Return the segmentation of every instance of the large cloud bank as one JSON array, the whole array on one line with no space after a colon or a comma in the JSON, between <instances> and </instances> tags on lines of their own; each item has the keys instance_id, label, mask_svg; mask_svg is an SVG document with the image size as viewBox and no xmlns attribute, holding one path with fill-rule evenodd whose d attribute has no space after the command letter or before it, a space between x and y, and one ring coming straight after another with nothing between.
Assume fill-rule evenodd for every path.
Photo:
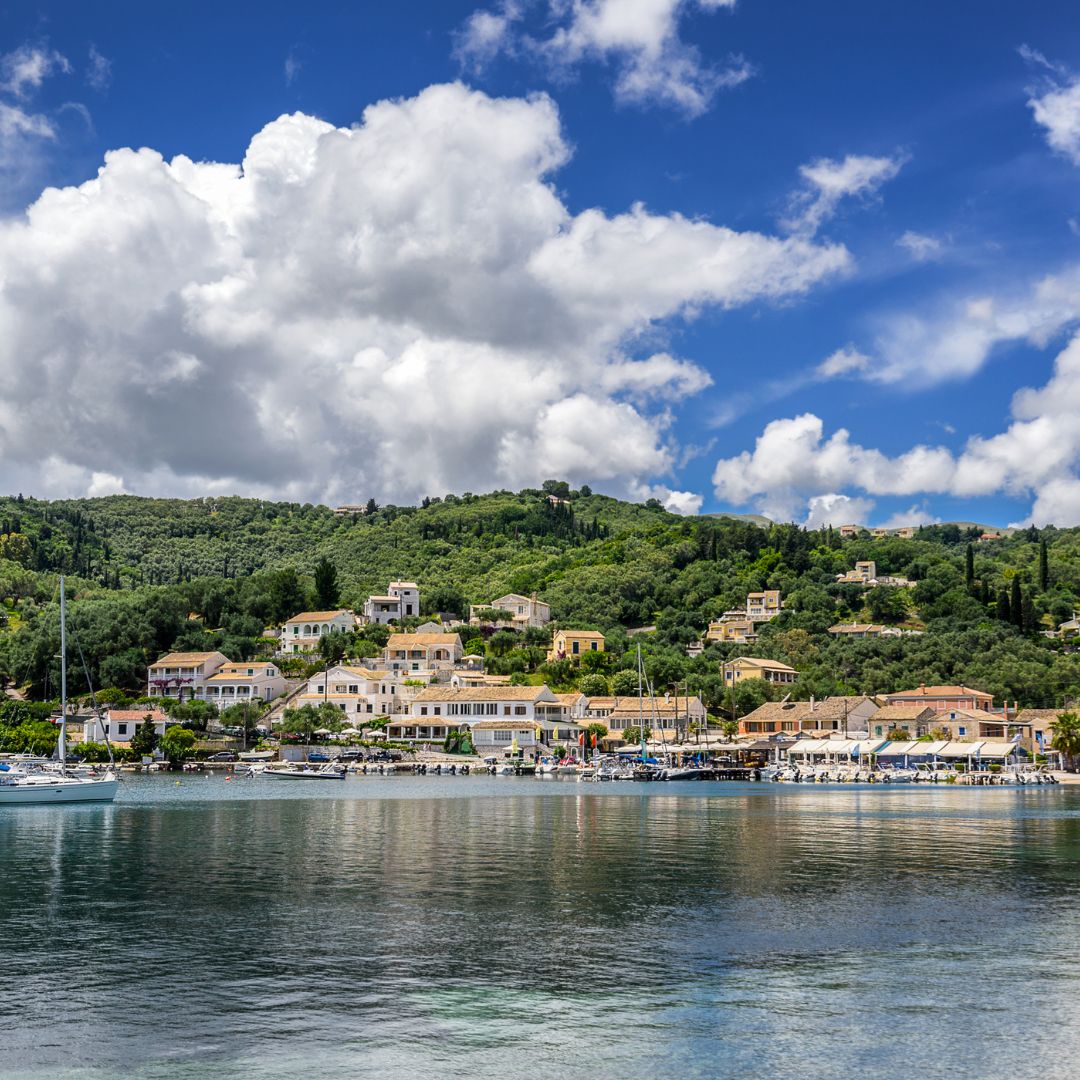
<instances>
[{"instance_id":1,"label":"large cloud bank","mask_svg":"<svg viewBox=\"0 0 1080 1080\"><path fill-rule=\"evenodd\" d=\"M369 107L358 126L344 130L302 114L280 117L254 136L240 165L166 160L150 149L111 151L96 178L76 188L46 190L21 218L0 224L0 459L5 488L53 494L123 490L185 494L232 490L295 498L408 500L429 493L531 483L556 474L628 492L670 474L676 455L669 425L674 401L708 386L709 376L692 362L641 347L661 322L712 305L727 306L796 295L848 267L849 254L840 246L729 229L635 206L612 217L596 209L571 215L550 182L570 153L550 98L494 99L454 83Z\"/></svg>"}]
</instances>

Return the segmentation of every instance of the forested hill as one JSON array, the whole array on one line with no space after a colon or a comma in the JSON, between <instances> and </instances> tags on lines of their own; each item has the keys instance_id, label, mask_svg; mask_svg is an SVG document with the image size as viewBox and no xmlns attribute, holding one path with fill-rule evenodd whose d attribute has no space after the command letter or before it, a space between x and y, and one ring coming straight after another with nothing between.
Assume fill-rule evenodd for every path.
<instances>
[{"instance_id":1,"label":"forested hill","mask_svg":"<svg viewBox=\"0 0 1080 1080\"><path fill-rule=\"evenodd\" d=\"M719 660L745 652L784 660L801 670L797 695L885 691L922 682L965 682L1031 706L1051 706L1080 691L1080 658L1040 632L1070 618L1080 599L1080 530L1026 530L996 541L979 542L977 529L927 526L913 539L858 537L842 541L837 533L723 517L681 518L653 502L634 505L551 482L541 489L425 500L421 507L368 506L366 512L340 517L327 507L234 498L159 500L127 496L47 502L26 498L0 498L0 592L7 623L0 631L0 674L40 695L55 680L57 574L68 574L72 623L97 686L139 687L148 661L170 648L219 648L237 660L262 651L261 630L307 607L354 607L398 577L419 582L425 610L464 613L469 603L486 603L506 592L539 593L562 625L601 628L608 636L612 667L631 664L626 629L654 625L657 631L638 637L657 685L687 680L710 701L720 703ZM693 659L684 651L722 611L743 606L748 590L782 589L786 607L753 647L715 644ZM578 675L563 668L545 669L539 643L503 638L488 644L492 667L568 687ZM885 639L836 641L825 631L837 621L889 622L924 634ZM835 577L861 559L875 559L879 573L912 579L912 589L837 584ZM314 567L325 557L337 573L332 597L316 590Z\"/></svg>"}]
</instances>

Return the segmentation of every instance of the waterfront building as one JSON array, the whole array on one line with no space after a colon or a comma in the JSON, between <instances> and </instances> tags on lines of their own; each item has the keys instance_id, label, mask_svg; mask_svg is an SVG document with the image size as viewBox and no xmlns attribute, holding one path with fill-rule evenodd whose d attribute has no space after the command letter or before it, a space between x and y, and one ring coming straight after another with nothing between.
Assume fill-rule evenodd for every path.
<instances>
[{"instance_id":1,"label":"waterfront building","mask_svg":"<svg viewBox=\"0 0 1080 1080\"><path fill-rule=\"evenodd\" d=\"M559 630L554 634L552 647L546 656L549 662L564 659L578 659L582 655L588 652L603 652L605 647L605 639L603 634L597 631L585 630Z\"/></svg>"},{"instance_id":2,"label":"waterfront building","mask_svg":"<svg viewBox=\"0 0 1080 1080\"><path fill-rule=\"evenodd\" d=\"M173 652L162 657L148 668L147 695L151 697L172 697L182 700L204 697L207 681L230 660L222 653L217 651L205 652Z\"/></svg>"},{"instance_id":3,"label":"waterfront building","mask_svg":"<svg viewBox=\"0 0 1080 1080\"><path fill-rule=\"evenodd\" d=\"M555 694L545 686L495 686L459 688L442 685L431 685L420 691L410 702L409 712L413 718L432 717L449 717L469 722L473 719L519 719L531 721L537 720L537 705L560 705Z\"/></svg>"},{"instance_id":4,"label":"waterfront building","mask_svg":"<svg viewBox=\"0 0 1080 1080\"><path fill-rule=\"evenodd\" d=\"M892 731L910 739L917 739L927 735L941 726L938 722L939 714L929 705L917 703L906 703L884 704L871 718L871 734L877 737L888 737Z\"/></svg>"},{"instance_id":5,"label":"waterfront building","mask_svg":"<svg viewBox=\"0 0 1080 1080\"><path fill-rule=\"evenodd\" d=\"M638 698L630 696L621 697L603 721L609 727L608 740L622 741L625 728L643 726L652 730L651 741L663 739L674 741L683 739L691 729L704 730L707 723L707 711L697 695L675 697L666 695L662 696Z\"/></svg>"},{"instance_id":6,"label":"waterfront building","mask_svg":"<svg viewBox=\"0 0 1080 1080\"><path fill-rule=\"evenodd\" d=\"M822 735L827 736L833 732L848 733L868 732L870 719L880 710L874 698L863 696L831 696L823 700L767 702L739 720L739 734L743 736L761 736L781 733Z\"/></svg>"},{"instance_id":7,"label":"waterfront building","mask_svg":"<svg viewBox=\"0 0 1080 1080\"><path fill-rule=\"evenodd\" d=\"M947 711L953 709L978 709L989 710L992 705L993 699L991 694L961 685L928 686L921 684L916 689L880 694L886 704L919 704L928 706L938 711Z\"/></svg>"},{"instance_id":8,"label":"waterfront building","mask_svg":"<svg viewBox=\"0 0 1080 1080\"><path fill-rule=\"evenodd\" d=\"M513 719L481 719L470 724L470 732L473 745L477 755L510 757L519 754L524 758L535 758L541 750L541 727L540 723Z\"/></svg>"},{"instance_id":9,"label":"waterfront building","mask_svg":"<svg viewBox=\"0 0 1080 1080\"><path fill-rule=\"evenodd\" d=\"M387 739L411 743L443 743L448 734L459 731L462 726L460 722L436 718L417 718L407 715L396 718L386 725Z\"/></svg>"},{"instance_id":10,"label":"waterfront building","mask_svg":"<svg viewBox=\"0 0 1080 1080\"><path fill-rule=\"evenodd\" d=\"M119 746L128 746L138 730L148 718L153 724L158 737L163 735L167 724L177 723L169 719L166 714L157 709L144 707L135 709L107 709L101 717L93 715L84 717L82 742L99 742L108 741Z\"/></svg>"},{"instance_id":11,"label":"waterfront building","mask_svg":"<svg viewBox=\"0 0 1080 1080\"><path fill-rule=\"evenodd\" d=\"M314 651L322 637L333 632L347 632L354 629L356 622L354 614L346 609L338 609L330 611L302 612L287 620L282 629L279 654L293 654Z\"/></svg>"}]
</instances>

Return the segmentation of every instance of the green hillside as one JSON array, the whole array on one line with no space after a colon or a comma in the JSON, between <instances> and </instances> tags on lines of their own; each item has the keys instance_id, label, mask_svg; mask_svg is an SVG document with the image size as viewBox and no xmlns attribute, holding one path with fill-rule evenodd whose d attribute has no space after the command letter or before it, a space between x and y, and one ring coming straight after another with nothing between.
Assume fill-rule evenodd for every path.
<instances>
[{"instance_id":1,"label":"green hillside","mask_svg":"<svg viewBox=\"0 0 1080 1080\"><path fill-rule=\"evenodd\" d=\"M170 648L219 648L237 660L266 651L261 629L302 609L337 604L355 608L394 578L414 578L420 585L425 611L465 612L469 603L485 603L507 591L541 594L561 625L599 628L608 636L609 653L591 673L607 680L632 662L626 629L656 625L656 632L638 636L657 687L686 683L715 708L725 705L719 661L743 653L782 659L802 672L795 695L886 691L924 682L965 682L1031 706L1053 706L1080 692L1080 656L1041 634L1080 608L1080 530L1025 530L987 544L957 525L925 527L914 539L840 539L836 533L720 516L682 519L654 503L631 504L550 482L545 488L566 501L553 502L540 489L425 500L421 507L372 507L372 512L342 517L326 507L233 498L158 500L127 496L50 502L0 497L0 593L7 625L0 629L0 674L38 697L56 691L57 575L69 575L70 623L96 685L137 689L148 661ZM692 659L685 650L722 611L743 605L747 591L781 588L787 606L754 646L714 645ZM487 643L491 668L564 687L580 684L582 672L565 665L544 665L541 634L521 640L505 631ZM889 622L924 634L885 639L835 640L825 631L836 621ZM836 584L836 576L864 558L875 559L879 572L915 581L911 589ZM314 570L323 558L337 571L333 595L317 594ZM749 707L765 688L740 689L740 708Z\"/></svg>"}]
</instances>

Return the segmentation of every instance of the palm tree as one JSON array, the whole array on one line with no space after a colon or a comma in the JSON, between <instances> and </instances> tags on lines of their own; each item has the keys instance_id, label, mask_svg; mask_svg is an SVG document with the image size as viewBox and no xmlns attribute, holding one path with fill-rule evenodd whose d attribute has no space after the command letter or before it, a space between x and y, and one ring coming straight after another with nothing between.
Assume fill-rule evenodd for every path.
<instances>
[{"instance_id":1,"label":"palm tree","mask_svg":"<svg viewBox=\"0 0 1080 1080\"><path fill-rule=\"evenodd\" d=\"M1056 721L1051 726L1053 736L1051 746L1066 757L1070 771L1073 771L1074 758L1080 754L1080 716L1071 711L1058 714Z\"/></svg>"}]
</instances>

